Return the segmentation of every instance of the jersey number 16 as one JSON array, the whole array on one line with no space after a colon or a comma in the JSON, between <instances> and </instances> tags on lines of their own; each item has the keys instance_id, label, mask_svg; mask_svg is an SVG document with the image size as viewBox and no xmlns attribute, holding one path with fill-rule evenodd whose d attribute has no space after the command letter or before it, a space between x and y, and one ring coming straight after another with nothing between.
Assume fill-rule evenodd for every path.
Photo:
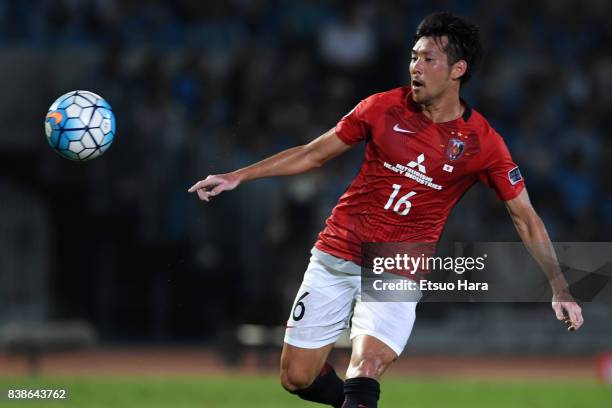
<instances>
[{"instance_id":1,"label":"jersey number 16","mask_svg":"<svg viewBox=\"0 0 612 408\"><path fill-rule=\"evenodd\" d=\"M404 216L408 214L410 210L412 205L409 200L412 196L416 195L416 192L412 191L399 198L393 207L393 211L399 215ZM393 190L384 208L386 210L390 209L402 186L394 183L392 186ZM405 207L400 212L401 206Z\"/></svg>"}]
</instances>

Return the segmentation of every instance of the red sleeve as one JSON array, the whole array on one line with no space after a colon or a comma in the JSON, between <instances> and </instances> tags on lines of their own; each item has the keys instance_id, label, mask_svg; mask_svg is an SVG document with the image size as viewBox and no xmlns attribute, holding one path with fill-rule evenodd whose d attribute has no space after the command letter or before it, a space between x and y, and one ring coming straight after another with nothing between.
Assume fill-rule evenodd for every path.
<instances>
[{"instance_id":1,"label":"red sleeve","mask_svg":"<svg viewBox=\"0 0 612 408\"><path fill-rule=\"evenodd\" d=\"M525 183L519 168L514 162L508 149L501 136L495 132L491 132L490 134L485 136L488 140L483 143L485 148L484 154L484 158L481 169L479 173L479 179L487 186L494 189L497 195L500 200L507 201L517 197L524 187Z\"/></svg>"},{"instance_id":2,"label":"red sleeve","mask_svg":"<svg viewBox=\"0 0 612 408\"><path fill-rule=\"evenodd\" d=\"M353 145L366 139L370 130L370 126L366 119L366 115L369 110L371 110L372 100L372 96L363 100L358 104L338 122L335 128L335 132L342 141L348 145Z\"/></svg>"}]
</instances>

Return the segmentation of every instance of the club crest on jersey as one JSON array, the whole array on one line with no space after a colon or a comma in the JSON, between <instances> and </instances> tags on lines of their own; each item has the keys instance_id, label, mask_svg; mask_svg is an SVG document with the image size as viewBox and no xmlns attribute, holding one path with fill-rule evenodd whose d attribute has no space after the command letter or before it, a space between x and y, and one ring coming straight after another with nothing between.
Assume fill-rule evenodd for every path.
<instances>
[{"instance_id":1,"label":"club crest on jersey","mask_svg":"<svg viewBox=\"0 0 612 408\"><path fill-rule=\"evenodd\" d=\"M461 158L465 150L465 143L462 141L454 138L450 138L446 151L446 156L450 161L455 161Z\"/></svg>"}]
</instances>

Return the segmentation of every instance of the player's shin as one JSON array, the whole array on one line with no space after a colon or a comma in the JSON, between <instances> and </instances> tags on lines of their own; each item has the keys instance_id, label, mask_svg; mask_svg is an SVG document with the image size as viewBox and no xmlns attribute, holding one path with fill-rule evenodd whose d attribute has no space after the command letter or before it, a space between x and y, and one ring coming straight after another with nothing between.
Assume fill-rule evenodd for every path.
<instances>
[{"instance_id":1,"label":"player's shin","mask_svg":"<svg viewBox=\"0 0 612 408\"><path fill-rule=\"evenodd\" d=\"M336 408L341 408L344 401L344 383L337 375L333 367L329 364L325 363L320 373L310 386L306 388L293 391L291 393L296 395L305 400L331 405Z\"/></svg>"}]
</instances>

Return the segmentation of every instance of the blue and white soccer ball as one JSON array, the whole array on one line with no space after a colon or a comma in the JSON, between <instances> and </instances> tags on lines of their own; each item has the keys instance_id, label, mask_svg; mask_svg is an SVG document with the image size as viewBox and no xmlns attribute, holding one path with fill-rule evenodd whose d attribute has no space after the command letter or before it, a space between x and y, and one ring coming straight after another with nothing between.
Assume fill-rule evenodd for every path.
<instances>
[{"instance_id":1,"label":"blue and white soccer ball","mask_svg":"<svg viewBox=\"0 0 612 408\"><path fill-rule=\"evenodd\" d=\"M85 161L98 157L108 149L113 141L116 129L115 117L111 107L102 97L89 91L77 90L65 94L58 98L49 108L45 121L45 130L49 145L63 157L77 161Z\"/></svg>"}]
</instances>

